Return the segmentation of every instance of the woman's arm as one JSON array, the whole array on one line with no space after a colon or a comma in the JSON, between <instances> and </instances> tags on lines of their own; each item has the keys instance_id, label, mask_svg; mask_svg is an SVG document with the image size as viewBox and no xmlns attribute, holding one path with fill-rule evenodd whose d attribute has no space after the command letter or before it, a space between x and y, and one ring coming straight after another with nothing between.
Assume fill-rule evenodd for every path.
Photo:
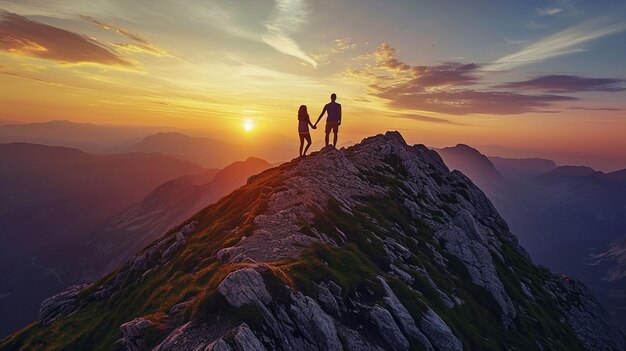
<instances>
[{"instance_id":1,"label":"woman's arm","mask_svg":"<svg viewBox=\"0 0 626 351\"><path fill-rule=\"evenodd\" d=\"M322 111L314 125L316 126L319 122L322 117L326 112L326 107L327 109L326 105L325 105Z\"/></svg>"}]
</instances>

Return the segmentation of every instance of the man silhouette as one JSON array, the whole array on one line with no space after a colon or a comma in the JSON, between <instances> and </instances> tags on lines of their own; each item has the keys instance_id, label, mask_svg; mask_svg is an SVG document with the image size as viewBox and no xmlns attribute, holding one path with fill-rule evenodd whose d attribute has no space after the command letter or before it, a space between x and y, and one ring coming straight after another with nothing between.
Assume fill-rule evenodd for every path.
<instances>
[{"instance_id":1,"label":"man silhouette","mask_svg":"<svg viewBox=\"0 0 626 351\"><path fill-rule=\"evenodd\" d=\"M337 97L335 93L332 93L330 99L331 97L331 102L325 105L323 109L314 126L314 129L318 123L325 113L327 113L326 125L325 130L325 145L328 146L329 144L329 135L332 129L334 134L333 147L337 147L336 146L338 135L338 129L341 124L342 114L341 109L341 105L335 102Z\"/></svg>"}]
</instances>

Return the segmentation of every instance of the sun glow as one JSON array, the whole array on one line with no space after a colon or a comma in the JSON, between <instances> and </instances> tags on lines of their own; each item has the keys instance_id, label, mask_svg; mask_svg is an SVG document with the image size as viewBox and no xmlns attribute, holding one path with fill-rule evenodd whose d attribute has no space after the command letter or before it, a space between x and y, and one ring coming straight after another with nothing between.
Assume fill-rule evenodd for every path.
<instances>
[{"instance_id":1,"label":"sun glow","mask_svg":"<svg viewBox=\"0 0 626 351\"><path fill-rule=\"evenodd\" d=\"M252 120L248 119L246 119L245 121L244 119L243 126L244 130L248 132L252 130L254 128L254 124Z\"/></svg>"}]
</instances>

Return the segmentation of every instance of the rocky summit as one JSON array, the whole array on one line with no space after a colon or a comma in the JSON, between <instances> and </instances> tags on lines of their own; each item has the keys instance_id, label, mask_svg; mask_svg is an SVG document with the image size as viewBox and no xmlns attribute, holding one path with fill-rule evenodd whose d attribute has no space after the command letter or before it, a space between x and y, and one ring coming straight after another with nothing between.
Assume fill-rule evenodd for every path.
<instances>
[{"instance_id":1,"label":"rocky summit","mask_svg":"<svg viewBox=\"0 0 626 351\"><path fill-rule=\"evenodd\" d=\"M421 145L408 146L399 133L390 132L366 139L351 148L338 150L328 147L306 158L294 160L250 178L248 183L165 234L117 270L89 286L74 287L43 302L39 320L0 342L0 350L187 350L208 351L311 350L625 350L624 336L609 320L585 286L575 280L557 275L533 264L485 195L460 172L450 172L436 153Z\"/></svg>"}]
</instances>

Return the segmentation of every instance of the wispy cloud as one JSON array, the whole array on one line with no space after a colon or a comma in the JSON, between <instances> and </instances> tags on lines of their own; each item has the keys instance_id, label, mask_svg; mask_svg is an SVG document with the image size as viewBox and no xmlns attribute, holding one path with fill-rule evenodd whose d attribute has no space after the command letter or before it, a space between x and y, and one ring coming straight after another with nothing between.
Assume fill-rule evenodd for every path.
<instances>
[{"instance_id":1,"label":"wispy cloud","mask_svg":"<svg viewBox=\"0 0 626 351\"><path fill-rule=\"evenodd\" d=\"M113 43L112 45L118 49L130 53L142 53L160 57L174 57L166 49L161 48L142 37L123 28L102 21L90 16L80 15L81 18L98 26L104 29L112 31L135 42L136 43Z\"/></svg>"},{"instance_id":2,"label":"wispy cloud","mask_svg":"<svg viewBox=\"0 0 626 351\"><path fill-rule=\"evenodd\" d=\"M625 80L621 79L605 78L591 78L572 75L545 75L528 80L503 84L496 87L499 88L504 88L528 90L538 90L558 93L569 92L601 91L604 92L620 92L626 90L624 86Z\"/></svg>"},{"instance_id":3,"label":"wispy cloud","mask_svg":"<svg viewBox=\"0 0 626 351\"><path fill-rule=\"evenodd\" d=\"M276 0L273 12L265 25L267 32L261 37L265 43L281 53L298 58L316 68L318 64L314 59L301 49L297 42L290 35L298 30L307 20L308 11L304 0Z\"/></svg>"},{"instance_id":4,"label":"wispy cloud","mask_svg":"<svg viewBox=\"0 0 626 351\"><path fill-rule=\"evenodd\" d=\"M100 42L79 34L31 20L25 17L12 13L0 10L0 49L13 54L22 55L58 61L64 63L93 63L131 67L134 66L130 62L104 47Z\"/></svg>"},{"instance_id":5,"label":"wispy cloud","mask_svg":"<svg viewBox=\"0 0 626 351\"><path fill-rule=\"evenodd\" d=\"M485 70L499 71L511 69L516 67L546 60L552 58L568 54L585 51L582 46L600 38L626 30L626 21L616 23L606 26L600 26L600 21L596 20L572 27L544 38L523 48L519 51L501 58L492 64L485 67Z\"/></svg>"},{"instance_id":6,"label":"wispy cloud","mask_svg":"<svg viewBox=\"0 0 626 351\"><path fill-rule=\"evenodd\" d=\"M570 107L571 110L593 111L622 111L625 110L621 108L603 107L590 107L580 106L576 106L574 107Z\"/></svg>"},{"instance_id":7,"label":"wispy cloud","mask_svg":"<svg viewBox=\"0 0 626 351\"><path fill-rule=\"evenodd\" d=\"M552 16L556 15L560 13L563 13L564 9L555 7L552 7L548 8L537 8L535 9L540 16Z\"/></svg>"}]
</instances>

